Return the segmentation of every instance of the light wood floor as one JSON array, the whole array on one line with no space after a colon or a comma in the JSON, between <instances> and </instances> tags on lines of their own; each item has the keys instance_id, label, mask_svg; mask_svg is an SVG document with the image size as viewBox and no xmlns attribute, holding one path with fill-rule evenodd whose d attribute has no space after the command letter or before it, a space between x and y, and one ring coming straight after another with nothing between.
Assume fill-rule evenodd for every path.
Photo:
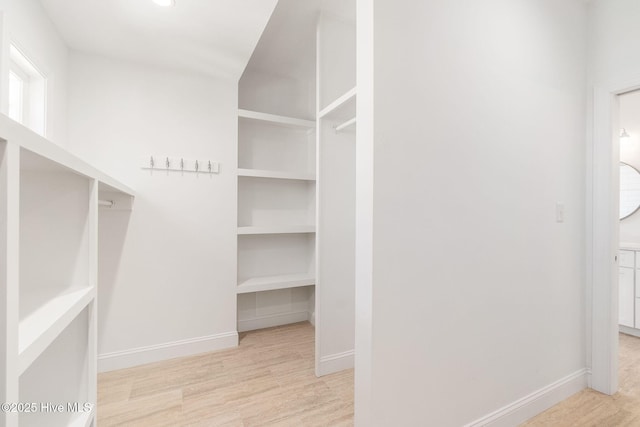
<instances>
[{"instance_id":1,"label":"light wood floor","mask_svg":"<svg viewBox=\"0 0 640 427\"><path fill-rule=\"evenodd\" d=\"M532 419L522 425L529 427L535 426L558 427L570 426L591 427L640 427L640 338L620 334L619 392L612 396L605 395L589 389L580 392Z\"/></svg>"},{"instance_id":2,"label":"light wood floor","mask_svg":"<svg viewBox=\"0 0 640 427\"><path fill-rule=\"evenodd\" d=\"M353 426L353 370L317 378L314 374L314 329L307 322L240 334L239 348L171 360L123 370L100 374L98 381L98 422L100 426L213 426L217 427L284 426Z\"/></svg>"}]
</instances>

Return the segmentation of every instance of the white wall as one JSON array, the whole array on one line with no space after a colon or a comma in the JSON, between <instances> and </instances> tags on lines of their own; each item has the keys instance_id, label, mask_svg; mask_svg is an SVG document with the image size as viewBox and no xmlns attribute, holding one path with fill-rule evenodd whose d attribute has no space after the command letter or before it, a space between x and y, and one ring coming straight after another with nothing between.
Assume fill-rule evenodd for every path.
<instances>
[{"instance_id":1,"label":"white wall","mask_svg":"<svg viewBox=\"0 0 640 427\"><path fill-rule=\"evenodd\" d=\"M0 0L0 10L3 14L3 39L4 58L8 58L8 43L15 43L47 79L47 105L46 138L60 145L66 146L67 134L68 49L42 7L38 0ZM4 91L8 83L8 63L3 63L2 68L2 87ZM6 113L8 109L8 96L5 92L2 96L2 112Z\"/></svg>"},{"instance_id":2,"label":"white wall","mask_svg":"<svg viewBox=\"0 0 640 427\"><path fill-rule=\"evenodd\" d=\"M308 80L290 77L285 75L278 75L249 67L244 71L239 84L239 108L307 119L313 119L315 115L315 81L311 75Z\"/></svg>"},{"instance_id":3,"label":"white wall","mask_svg":"<svg viewBox=\"0 0 640 427\"><path fill-rule=\"evenodd\" d=\"M161 70L72 52L70 64L70 132L71 150L136 190L137 194L133 211L100 211L99 354L114 356L102 362L102 369L195 351L201 351L236 344L236 181L235 177L237 82ZM151 172L140 169L140 159L152 155L164 155L189 158L209 159L220 162L220 174L211 176L190 174ZM156 346L183 340L201 340L200 344L190 343L163 350ZM112 353L132 350L140 347L151 347L148 352L115 357Z\"/></svg>"},{"instance_id":4,"label":"white wall","mask_svg":"<svg viewBox=\"0 0 640 427\"><path fill-rule=\"evenodd\" d=\"M592 0L589 6L590 10L590 80L595 84L603 86L612 82L635 81L640 73L640 54L635 49L640 38L640 28L636 25L640 16L640 4L632 0Z\"/></svg>"},{"instance_id":5,"label":"white wall","mask_svg":"<svg viewBox=\"0 0 640 427\"><path fill-rule=\"evenodd\" d=\"M584 234L586 7L583 1L511 0L428 2L375 0L358 2L358 32L362 35L373 6L373 67L367 72L359 62L358 100L375 100L372 111L358 109L358 156L368 154L365 147L372 144L373 174L367 177L367 164L358 169L359 219L372 222L372 280L367 282L366 260L358 256L358 298L356 352L357 373L356 396L371 383L371 399L356 399L356 419L359 426L415 425L462 426L571 375L568 389L560 387L509 419L509 426L546 406L585 386L585 339ZM357 237L359 254L366 253L367 231L359 228ZM565 204L565 222L556 223L556 202ZM368 50L369 39L359 39L358 49ZM367 307L367 291L372 294L372 305ZM372 207L365 196L372 189Z\"/></svg>"}]
</instances>

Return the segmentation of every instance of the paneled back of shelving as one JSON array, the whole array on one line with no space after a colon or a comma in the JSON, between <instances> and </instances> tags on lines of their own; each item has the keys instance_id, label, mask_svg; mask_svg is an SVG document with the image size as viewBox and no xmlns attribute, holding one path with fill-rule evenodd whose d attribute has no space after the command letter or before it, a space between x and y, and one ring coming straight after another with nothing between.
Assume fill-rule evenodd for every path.
<instances>
[{"instance_id":1,"label":"paneled back of shelving","mask_svg":"<svg viewBox=\"0 0 640 427\"><path fill-rule=\"evenodd\" d=\"M252 325L252 319L263 318L276 318L280 317L289 319L293 322L307 320L308 316L314 312L314 304L312 296L314 291L314 286L307 286L293 288L251 293L238 295L238 328L240 332L255 329ZM274 324L280 324L283 322L275 322ZM266 326L263 322L263 327Z\"/></svg>"}]
</instances>

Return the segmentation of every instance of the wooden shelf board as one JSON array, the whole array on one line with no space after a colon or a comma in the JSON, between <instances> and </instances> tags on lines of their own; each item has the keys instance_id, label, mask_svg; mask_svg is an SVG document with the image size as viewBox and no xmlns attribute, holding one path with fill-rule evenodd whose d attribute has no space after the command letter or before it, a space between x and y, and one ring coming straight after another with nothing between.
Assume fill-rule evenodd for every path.
<instances>
[{"instance_id":1,"label":"wooden shelf board","mask_svg":"<svg viewBox=\"0 0 640 427\"><path fill-rule=\"evenodd\" d=\"M357 89L355 86L319 112L318 117L324 119L339 120L349 120L356 116L356 101Z\"/></svg>"},{"instance_id":2,"label":"wooden shelf board","mask_svg":"<svg viewBox=\"0 0 640 427\"><path fill-rule=\"evenodd\" d=\"M315 285L315 276L305 273L295 274L273 276L258 277L247 279L238 284L237 291L238 294L273 290Z\"/></svg>"},{"instance_id":3,"label":"wooden shelf board","mask_svg":"<svg viewBox=\"0 0 640 427\"><path fill-rule=\"evenodd\" d=\"M271 114L241 109L238 109L238 117L243 118L267 122L277 125L298 128L315 128L315 121Z\"/></svg>"},{"instance_id":4,"label":"wooden shelf board","mask_svg":"<svg viewBox=\"0 0 640 427\"><path fill-rule=\"evenodd\" d=\"M315 181L316 179L315 175L311 173L266 170L250 169L238 168L237 171L238 176L245 177L269 178L280 179L300 180L311 181Z\"/></svg>"},{"instance_id":5,"label":"wooden shelf board","mask_svg":"<svg viewBox=\"0 0 640 427\"><path fill-rule=\"evenodd\" d=\"M67 292L51 299L19 322L19 372L21 375L76 317L91 301L95 296L95 288L87 287Z\"/></svg>"},{"instance_id":6,"label":"wooden shelf board","mask_svg":"<svg viewBox=\"0 0 640 427\"><path fill-rule=\"evenodd\" d=\"M311 225L283 225L281 226L242 226L238 227L238 235L247 235L270 234L279 234L302 233L315 233L315 226Z\"/></svg>"}]
</instances>

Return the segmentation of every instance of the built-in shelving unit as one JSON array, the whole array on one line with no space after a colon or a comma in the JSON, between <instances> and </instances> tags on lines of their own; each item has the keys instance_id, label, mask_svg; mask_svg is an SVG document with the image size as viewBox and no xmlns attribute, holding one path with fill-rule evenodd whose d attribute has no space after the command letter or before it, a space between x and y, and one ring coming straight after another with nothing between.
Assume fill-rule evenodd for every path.
<instances>
[{"instance_id":1,"label":"built-in shelving unit","mask_svg":"<svg viewBox=\"0 0 640 427\"><path fill-rule=\"evenodd\" d=\"M8 427L23 426L90 426L94 423L97 388L96 319L97 269L97 235L99 200L107 194L116 195L130 207L134 193L131 189L42 137L5 116L0 114L0 216L6 219L0 226L0 262L4 268L0 268L0 311L6 314L0 320L0 382L7 385L0 390L0 402L79 402L82 410L53 414L40 410L36 413L0 412L1 425Z\"/></svg>"},{"instance_id":2,"label":"built-in shelving unit","mask_svg":"<svg viewBox=\"0 0 640 427\"><path fill-rule=\"evenodd\" d=\"M239 118L238 163L238 275L237 292L239 300L257 292L256 299L260 299L259 294L315 285L315 144L314 135L315 121L240 109L238 113ZM259 326L260 322L254 322L250 328Z\"/></svg>"}]
</instances>

